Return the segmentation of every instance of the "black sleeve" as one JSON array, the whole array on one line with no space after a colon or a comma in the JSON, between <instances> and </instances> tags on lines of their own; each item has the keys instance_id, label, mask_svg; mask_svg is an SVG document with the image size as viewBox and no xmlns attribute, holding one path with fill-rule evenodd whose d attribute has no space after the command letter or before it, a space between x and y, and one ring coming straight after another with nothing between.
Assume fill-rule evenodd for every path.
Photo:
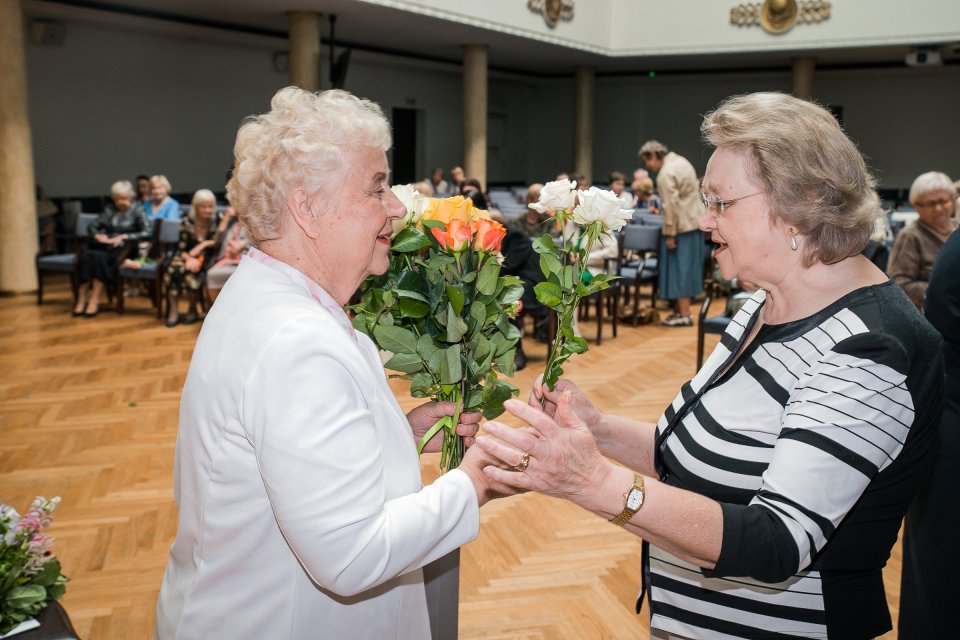
<instances>
[{"instance_id":1,"label":"black sleeve","mask_svg":"<svg viewBox=\"0 0 960 640\"><path fill-rule=\"evenodd\" d=\"M768 583L779 583L796 573L799 560L797 546L782 520L769 509L759 505L741 505L722 503L723 525L721 553L714 569L701 571L705 577L746 576Z\"/></svg>"}]
</instances>

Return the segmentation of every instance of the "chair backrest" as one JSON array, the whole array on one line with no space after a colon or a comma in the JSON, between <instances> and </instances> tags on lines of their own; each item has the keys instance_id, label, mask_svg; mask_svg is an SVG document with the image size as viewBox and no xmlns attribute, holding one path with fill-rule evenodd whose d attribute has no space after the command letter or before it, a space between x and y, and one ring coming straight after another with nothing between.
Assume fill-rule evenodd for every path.
<instances>
[{"instance_id":1,"label":"chair backrest","mask_svg":"<svg viewBox=\"0 0 960 640\"><path fill-rule=\"evenodd\" d=\"M179 238L181 224L181 220L161 220L160 228L158 234L158 242L165 244L172 244L177 242Z\"/></svg>"},{"instance_id":2,"label":"chair backrest","mask_svg":"<svg viewBox=\"0 0 960 640\"><path fill-rule=\"evenodd\" d=\"M661 234L661 227L657 226L634 224L629 224L624 227L624 239L623 246L625 250L632 251L659 251L660 238Z\"/></svg>"},{"instance_id":3,"label":"chair backrest","mask_svg":"<svg viewBox=\"0 0 960 640\"><path fill-rule=\"evenodd\" d=\"M663 218L659 215L651 213L648 209L640 210L641 211L646 211L646 213L635 213L634 218L634 222L640 224L648 226L655 226L660 227L663 223Z\"/></svg>"},{"instance_id":4,"label":"chair backrest","mask_svg":"<svg viewBox=\"0 0 960 640\"><path fill-rule=\"evenodd\" d=\"M92 213L79 213L76 218L75 227L75 236L78 238L85 238L89 236L89 226L98 218L98 214Z\"/></svg>"}]
</instances>

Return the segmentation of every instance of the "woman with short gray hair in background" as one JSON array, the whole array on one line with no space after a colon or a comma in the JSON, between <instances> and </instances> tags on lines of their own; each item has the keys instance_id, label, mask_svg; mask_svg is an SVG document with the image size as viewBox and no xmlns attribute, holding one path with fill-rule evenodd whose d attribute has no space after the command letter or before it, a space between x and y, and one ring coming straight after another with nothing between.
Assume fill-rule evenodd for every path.
<instances>
[{"instance_id":1,"label":"woman with short gray hair in background","mask_svg":"<svg viewBox=\"0 0 960 640\"><path fill-rule=\"evenodd\" d=\"M899 284L917 307L922 309L934 263L940 250L948 238L957 228L957 221L953 216L957 192L950 177L941 172L932 171L919 175L913 183L909 192L909 200L918 213L918 218L898 233L890 255L887 272Z\"/></svg>"}]
</instances>

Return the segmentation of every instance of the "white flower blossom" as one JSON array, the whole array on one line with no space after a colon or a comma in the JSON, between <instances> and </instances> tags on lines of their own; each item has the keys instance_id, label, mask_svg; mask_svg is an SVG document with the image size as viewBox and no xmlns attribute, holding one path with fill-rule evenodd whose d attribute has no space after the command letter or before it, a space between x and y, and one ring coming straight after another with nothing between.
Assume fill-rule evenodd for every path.
<instances>
[{"instance_id":1,"label":"white flower blossom","mask_svg":"<svg viewBox=\"0 0 960 640\"><path fill-rule=\"evenodd\" d=\"M576 181L571 181L562 180L547 183L541 190L539 201L528 206L540 213L555 212L564 209L569 210L574 206L575 196Z\"/></svg>"},{"instance_id":2,"label":"white flower blossom","mask_svg":"<svg viewBox=\"0 0 960 640\"><path fill-rule=\"evenodd\" d=\"M619 230L631 220L633 215L633 209L622 209L623 201L611 191L599 189L595 186L586 191L578 191L579 204L574 208L572 218L577 224L585 226L598 221L603 222L603 233Z\"/></svg>"},{"instance_id":3,"label":"white flower blossom","mask_svg":"<svg viewBox=\"0 0 960 640\"><path fill-rule=\"evenodd\" d=\"M402 185L392 185L391 190L403 204L407 213L401 220L396 220L393 222L394 234L407 227L417 223L427 205L427 198L423 197L418 191L408 184Z\"/></svg>"}]
</instances>

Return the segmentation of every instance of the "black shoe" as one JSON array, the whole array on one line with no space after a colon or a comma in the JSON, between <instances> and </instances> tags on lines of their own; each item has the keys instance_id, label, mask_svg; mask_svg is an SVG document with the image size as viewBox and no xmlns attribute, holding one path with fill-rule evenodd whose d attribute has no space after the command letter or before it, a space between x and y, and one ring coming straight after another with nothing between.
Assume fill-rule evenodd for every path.
<instances>
[{"instance_id":1,"label":"black shoe","mask_svg":"<svg viewBox=\"0 0 960 640\"><path fill-rule=\"evenodd\" d=\"M84 318L92 318L97 316L99 312L99 309L95 311L91 313L92 312L84 312L83 315Z\"/></svg>"},{"instance_id":2,"label":"black shoe","mask_svg":"<svg viewBox=\"0 0 960 640\"><path fill-rule=\"evenodd\" d=\"M180 322L180 321L179 317L173 319L169 319L165 322L165 326L169 328L171 328L177 326Z\"/></svg>"},{"instance_id":3,"label":"black shoe","mask_svg":"<svg viewBox=\"0 0 960 640\"><path fill-rule=\"evenodd\" d=\"M515 371L521 370L525 368L527 364L527 357L523 351L518 350L515 354L515 362L514 360L515 367Z\"/></svg>"},{"instance_id":4,"label":"black shoe","mask_svg":"<svg viewBox=\"0 0 960 640\"><path fill-rule=\"evenodd\" d=\"M195 313L187 313L180 321L181 324L188 325L196 323L198 320L198 315Z\"/></svg>"},{"instance_id":5,"label":"black shoe","mask_svg":"<svg viewBox=\"0 0 960 640\"><path fill-rule=\"evenodd\" d=\"M78 310L75 310L71 311L71 316L75 318L78 317L84 316L84 312L83 310L77 311Z\"/></svg>"}]
</instances>

